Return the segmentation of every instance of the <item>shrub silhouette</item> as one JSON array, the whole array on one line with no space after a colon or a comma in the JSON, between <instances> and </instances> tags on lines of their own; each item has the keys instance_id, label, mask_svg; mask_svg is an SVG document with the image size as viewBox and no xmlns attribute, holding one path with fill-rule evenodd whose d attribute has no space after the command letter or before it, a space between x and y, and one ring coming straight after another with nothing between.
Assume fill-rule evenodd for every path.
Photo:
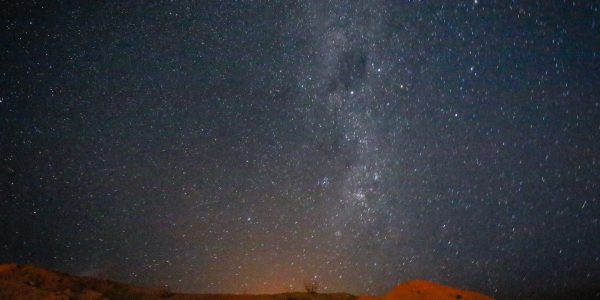
<instances>
[{"instance_id":1,"label":"shrub silhouette","mask_svg":"<svg viewBox=\"0 0 600 300\"><path fill-rule=\"evenodd\" d=\"M312 279L304 282L304 287L307 293L315 294L317 293L320 286L316 279Z\"/></svg>"}]
</instances>

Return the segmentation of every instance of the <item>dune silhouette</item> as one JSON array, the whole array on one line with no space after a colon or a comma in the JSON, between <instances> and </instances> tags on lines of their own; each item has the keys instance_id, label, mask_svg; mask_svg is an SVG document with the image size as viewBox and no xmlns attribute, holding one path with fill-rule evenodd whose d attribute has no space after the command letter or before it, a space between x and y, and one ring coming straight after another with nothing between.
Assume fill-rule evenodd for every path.
<instances>
[{"instance_id":1,"label":"dune silhouette","mask_svg":"<svg viewBox=\"0 0 600 300\"><path fill-rule=\"evenodd\" d=\"M492 298L483 294L475 292L442 285L423 280L415 280L400 284L387 294L379 299L384 300L458 300L456 299L465 300L492 300ZM360 299L363 300L370 300L368 299Z\"/></svg>"},{"instance_id":2,"label":"dune silhouette","mask_svg":"<svg viewBox=\"0 0 600 300\"><path fill-rule=\"evenodd\" d=\"M187 294L175 293L166 289L144 288L97 278L76 276L29 265L3 264L0 268L0 299L49 299L58 300L79 299L86 300L115 299L145 299L150 300L159 299L194 300L412 300L445 299L482 300L488 300L492 298L479 293L449 287L422 280L412 281L401 284L383 297L369 296L358 297L347 293L308 293L302 292L267 295L200 294Z\"/></svg>"}]
</instances>

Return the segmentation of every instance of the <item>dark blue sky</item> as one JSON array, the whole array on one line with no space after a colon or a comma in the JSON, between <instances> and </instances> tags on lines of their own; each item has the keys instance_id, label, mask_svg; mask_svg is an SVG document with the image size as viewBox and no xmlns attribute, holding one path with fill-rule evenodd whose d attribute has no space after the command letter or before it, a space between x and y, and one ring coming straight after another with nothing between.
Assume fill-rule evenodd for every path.
<instances>
[{"instance_id":1,"label":"dark blue sky","mask_svg":"<svg viewBox=\"0 0 600 300\"><path fill-rule=\"evenodd\" d=\"M422 278L512 299L548 291L591 287L600 275L600 5L587 1L479 1L471 2L370 1L310 2L225 2L97 3L78 6L18 2L2 7L0 119L0 261L36 264L76 274L93 275L146 286L169 286L177 291L270 293L302 289L302 282L315 276L326 291L345 291L358 294L382 294L401 281Z\"/></svg>"}]
</instances>

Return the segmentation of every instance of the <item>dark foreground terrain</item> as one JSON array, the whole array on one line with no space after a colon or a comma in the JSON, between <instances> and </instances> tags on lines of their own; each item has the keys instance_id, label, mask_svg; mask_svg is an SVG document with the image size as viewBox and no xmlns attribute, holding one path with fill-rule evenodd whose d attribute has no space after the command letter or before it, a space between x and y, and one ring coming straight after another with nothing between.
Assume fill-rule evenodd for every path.
<instances>
[{"instance_id":1,"label":"dark foreground terrain","mask_svg":"<svg viewBox=\"0 0 600 300\"><path fill-rule=\"evenodd\" d=\"M162 289L143 288L101 279L75 276L28 265L4 264L0 266L0 299L79 299L83 300L92 299L132 299L215 300L421 300L425 299L454 300L458 299L467 300L491 300L492 298L479 293L458 289L420 280L412 281L401 284L382 297L366 296L359 297L344 293L288 293L269 295L235 295L181 294Z\"/></svg>"}]
</instances>

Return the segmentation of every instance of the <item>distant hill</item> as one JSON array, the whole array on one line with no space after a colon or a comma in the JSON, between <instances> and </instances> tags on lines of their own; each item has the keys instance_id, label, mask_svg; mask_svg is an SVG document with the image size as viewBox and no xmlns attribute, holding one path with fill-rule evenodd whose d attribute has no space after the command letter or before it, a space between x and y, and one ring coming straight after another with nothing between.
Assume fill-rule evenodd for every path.
<instances>
[{"instance_id":1,"label":"distant hill","mask_svg":"<svg viewBox=\"0 0 600 300\"><path fill-rule=\"evenodd\" d=\"M143 288L102 279L75 276L28 265L5 264L0 266L0 299L28 299L68 300L72 299L91 300L109 299L114 300L137 300L169 299L176 300L435 300L491 300L492 298L479 293L449 287L426 281L412 281L401 284L383 297L365 296L360 298L351 294L341 293L324 294L320 293L288 293L269 295L238 295L216 294L186 294L174 293L165 289Z\"/></svg>"},{"instance_id":2,"label":"distant hill","mask_svg":"<svg viewBox=\"0 0 600 300\"><path fill-rule=\"evenodd\" d=\"M341 293L330 294L290 293L267 295L187 294L174 293L165 289L143 288L102 279L75 276L28 265L6 264L0 264L0 299L23 299L32 300L37 299L68 300L72 299L91 300L109 299L114 300L149 300L160 299L183 300L356 300L358 297L349 294Z\"/></svg>"}]
</instances>

